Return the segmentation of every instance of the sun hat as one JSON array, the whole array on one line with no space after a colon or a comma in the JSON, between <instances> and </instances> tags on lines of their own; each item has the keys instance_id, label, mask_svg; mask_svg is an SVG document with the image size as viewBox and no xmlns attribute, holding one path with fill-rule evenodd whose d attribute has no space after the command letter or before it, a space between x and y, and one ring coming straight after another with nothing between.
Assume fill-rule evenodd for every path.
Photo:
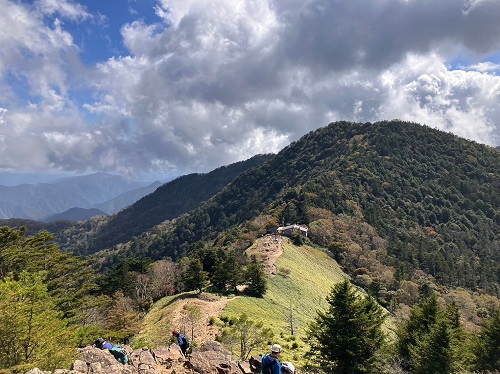
<instances>
[{"instance_id":1,"label":"sun hat","mask_svg":"<svg viewBox=\"0 0 500 374\"><path fill-rule=\"evenodd\" d=\"M274 344L271 349L272 352L275 353L280 353L282 350L281 346L278 344Z\"/></svg>"}]
</instances>

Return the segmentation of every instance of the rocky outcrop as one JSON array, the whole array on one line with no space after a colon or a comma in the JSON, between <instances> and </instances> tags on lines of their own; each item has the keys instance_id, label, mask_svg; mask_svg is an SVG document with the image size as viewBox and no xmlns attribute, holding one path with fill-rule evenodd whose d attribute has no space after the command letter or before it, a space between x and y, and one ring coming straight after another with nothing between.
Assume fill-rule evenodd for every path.
<instances>
[{"instance_id":1,"label":"rocky outcrop","mask_svg":"<svg viewBox=\"0 0 500 374\"><path fill-rule=\"evenodd\" d=\"M79 357L73 364L70 370L59 369L51 372L34 369L25 374L189 374L193 373L206 374L250 374L259 372L254 362L259 360L254 357L248 362L240 362L217 342L207 342L200 348L194 348L189 358L185 357L177 345L173 344L169 346L151 350L146 347L141 349L133 350L125 345L129 358L129 364L123 365L118 362L108 350L103 350L90 346L80 349Z\"/></svg>"}]
</instances>

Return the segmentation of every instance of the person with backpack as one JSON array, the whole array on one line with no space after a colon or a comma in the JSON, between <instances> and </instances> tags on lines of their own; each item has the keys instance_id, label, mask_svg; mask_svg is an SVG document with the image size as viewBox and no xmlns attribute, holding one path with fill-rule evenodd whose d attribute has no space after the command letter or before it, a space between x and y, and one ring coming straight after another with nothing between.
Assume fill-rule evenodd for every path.
<instances>
[{"instance_id":1,"label":"person with backpack","mask_svg":"<svg viewBox=\"0 0 500 374\"><path fill-rule=\"evenodd\" d=\"M127 364L129 360L128 355L126 351L123 347L119 346L116 346L108 342L101 338L99 338L94 343L96 347L102 350L108 349L107 350L114 356L117 361L123 364Z\"/></svg>"},{"instance_id":2,"label":"person with backpack","mask_svg":"<svg viewBox=\"0 0 500 374\"><path fill-rule=\"evenodd\" d=\"M262 374L281 374L281 364L278 357L282 350L281 346L278 344L274 344L271 348L271 353L264 356L262 360L261 371Z\"/></svg>"},{"instance_id":3,"label":"person with backpack","mask_svg":"<svg viewBox=\"0 0 500 374\"><path fill-rule=\"evenodd\" d=\"M181 334L178 329L174 329L172 333L177 339L178 341L178 345L180 348L183 354L186 355L186 352L187 350L190 346L189 338L185 334Z\"/></svg>"}]
</instances>

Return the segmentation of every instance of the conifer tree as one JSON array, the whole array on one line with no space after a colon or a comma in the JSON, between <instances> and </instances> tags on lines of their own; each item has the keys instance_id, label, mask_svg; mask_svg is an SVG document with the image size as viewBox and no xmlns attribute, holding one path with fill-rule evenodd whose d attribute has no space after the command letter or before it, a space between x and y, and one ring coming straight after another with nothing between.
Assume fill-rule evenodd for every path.
<instances>
[{"instance_id":1,"label":"conifer tree","mask_svg":"<svg viewBox=\"0 0 500 374\"><path fill-rule=\"evenodd\" d=\"M413 374L443 374L450 373L452 369L454 358L452 347L452 334L451 327L445 319L440 319L437 323L432 326L428 334L422 335L415 345L410 346L411 356L411 365Z\"/></svg>"},{"instance_id":2,"label":"conifer tree","mask_svg":"<svg viewBox=\"0 0 500 374\"><path fill-rule=\"evenodd\" d=\"M430 296L425 299L411 311L409 320L400 327L397 332L397 341L396 345L398 354L402 361L402 368L410 372L418 374L429 373L447 373L456 372L464 366L466 360L463 352L465 337L460 321L458 306L454 303L450 304L446 309L442 310L439 306L436 295L430 292Z\"/></svg>"},{"instance_id":3,"label":"conifer tree","mask_svg":"<svg viewBox=\"0 0 500 374\"><path fill-rule=\"evenodd\" d=\"M266 277L261 265L257 261L255 257L253 257L251 263L247 267L245 274L245 276L247 287L245 292L250 295L260 297L265 294L267 288L267 284Z\"/></svg>"},{"instance_id":4,"label":"conifer tree","mask_svg":"<svg viewBox=\"0 0 500 374\"><path fill-rule=\"evenodd\" d=\"M396 349L399 356L402 360L402 365L404 369L409 370L413 367L411 366L412 358L412 352L411 347L417 346L417 343L421 337L429 333L431 328L435 323L437 319L439 308L435 294L432 293L431 296L422 300L420 304L411 310L409 319L404 324L400 326L397 332L397 338Z\"/></svg>"},{"instance_id":5,"label":"conifer tree","mask_svg":"<svg viewBox=\"0 0 500 374\"><path fill-rule=\"evenodd\" d=\"M474 365L476 370L481 371L493 371L500 370L500 310L496 310L493 314L491 320L483 325L477 339L474 349L475 361Z\"/></svg>"},{"instance_id":6,"label":"conifer tree","mask_svg":"<svg viewBox=\"0 0 500 374\"><path fill-rule=\"evenodd\" d=\"M201 262L198 258L191 258L184 272L184 281L185 285L188 290L198 290L200 294L207 282L208 276L203 270L203 266Z\"/></svg>"},{"instance_id":7,"label":"conifer tree","mask_svg":"<svg viewBox=\"0 0 500 374\"><path fill-rule=\"evenodd\" d=\"M374 373L379 372L379 352L384 345L385 339L381 329L385 317L382 310L371 296L359 296L349 282L346 280L334 286L327 298L329 306L325 312L319 311L314 321L308 329L311 347L310 354L313 360L327 373L351 374L364 373Z\"/></svg>"}]
</instances>

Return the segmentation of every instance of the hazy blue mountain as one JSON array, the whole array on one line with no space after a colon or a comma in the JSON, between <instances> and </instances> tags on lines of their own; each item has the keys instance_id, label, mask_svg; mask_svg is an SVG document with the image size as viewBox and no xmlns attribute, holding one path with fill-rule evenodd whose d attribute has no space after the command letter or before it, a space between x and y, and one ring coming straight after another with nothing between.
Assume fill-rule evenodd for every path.
<instances>
[{"instance_id":1,"label":"hazy blue mountain","mask_svg":"<svg viewBox=\"0 0 500 374\"><path fill-rule=\"evenodd\" d=\"M0 185L5 186L16 186L22 184L48 183L55 181L59 179L68 177L70 176L60 173L56 174L38 173L20 173L4 172L0 172Z\"/></svg>"},{"instance_id":2,"label":"hazy blue mountain","mask_svg":"<svg viewBox=\"0 0 500 374\"><path fill-rule=\"evenodd\" d=\"M29 219L34 216L39 216L43 214L43 212L37 209L27 206L20 206L13 204L8 201L0 201L0 217L4 218L7 217L13 217L25 219Z\"/></svg>"},{"instance_id":3,"label":"hazy blue mountain","mask_svg":"<svg viewBox=\"0 0 500 374\"><path fill-rule=\"evenodd\" d=\"M114 198L103 203L97 204L94 207L108 214L112 214L117 212L124 208L125 208L136 202L145 196L153 192L163 184L159 180L147 186L142 187L129 191L123 193L119 195Z\"/></svg>"},{"instance_id":4,"label":"hazy blue mountain","mask_svg":"<svg viewBox=\"0 0 500 374\"><path fill-rule=\"evenodd\" d=\"M95 216L106 216L106 213L98 209L93 208L89 209L80 208L74 207L76 208L71 208L64 212L56 214L51 215L42 219L43 222L68 221L83 221Z\"/></svg>"},{"instance_id":5,"label":"hazy blue mountain","mask_svg":"<svg viewBox=\"0 0 500 374\"><path fill-rule=\"evenodd\" d=\"M92 208L97 204L105 203L123 193L147 186L148 182L139 182L130 180L125 177L103 173L96 173L91 175L66 178L49 183L25 184L14 186L0 186L0 208L0 218L24 218L37 220L52 214L64 212L71 208L78 207L87 209Z\"/></svg>"}]
</instances>

